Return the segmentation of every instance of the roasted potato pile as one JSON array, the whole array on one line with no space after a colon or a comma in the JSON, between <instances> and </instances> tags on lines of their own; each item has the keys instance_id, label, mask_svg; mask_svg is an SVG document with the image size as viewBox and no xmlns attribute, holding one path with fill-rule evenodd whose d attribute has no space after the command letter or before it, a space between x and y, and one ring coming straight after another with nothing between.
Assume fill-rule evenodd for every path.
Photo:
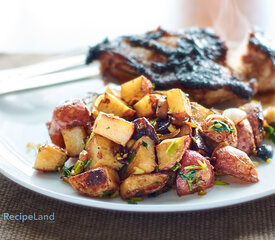
<instances>
[{"instance_id":1,"label":"roasted potato pile","mask_svg":"<svg viewBox=\"0 0 275 240\"><path fill-rule=\"evenodd\" d=\"M41 171L54 171L59 170L65 180L79 193L91 197L115 197L120 195L122 199L135 203L146 195L155 196L175 187L179 197L197 192L201 195L205 194L207 189L212 188L215 182L215 175L228 175L247 183L254 183L259 181L257 171L249 156L255 155L269 162L272 157L272 147L262 144L266 131L268 136L275 139L274 128L269 124L275 122L273 115L273 109L264 114L268 121L264 121L264 116L260 103L256 102L248 103L238 108L230 108L225 110L209 109L195 102L190 102L188 95L181 90L176 88L165 91L155 91L150 80L142 76L121 85L121 91L109 88L102 94L97 96L91 108L86 105L84 100L76 99L57 106L54 111L52 120L47 124L53 144L42 146L38 152L34 168Z\"/></svg>"}]
</instances>

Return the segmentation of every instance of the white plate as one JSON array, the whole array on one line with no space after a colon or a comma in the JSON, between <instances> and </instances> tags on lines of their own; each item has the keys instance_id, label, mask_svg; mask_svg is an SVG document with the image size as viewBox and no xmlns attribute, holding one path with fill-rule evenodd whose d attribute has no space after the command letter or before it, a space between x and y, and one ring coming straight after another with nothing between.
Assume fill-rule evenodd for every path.
<instances>
[{"instance_id":1,"label":"white plate","mask_svg":"<svg viewBox=\"0 0 275 240\"><path fill-rule=\"evenodd\" d=\"M0 130L0 171L6 176L17 183L29 189L45 195L51 197L72 203L93 207L126 211L157 212L168 212L198 210L214 208L240 203L259 198L275 193L274 175L275 169L275 161L269 164L262 162L258 168L260 182L255 184L231 184L227 186L215 186L204 196L199 196L196 194L178 198L174 189L155 198L149 198L135 205L126 203L119 198L107 200L103 199L93 199L79 195L67 184L61 180L59 173L38 173L32 168L35 158L34 153L26 153L26 144L30 142L37 143L46 143L49 139L45 122L51 119L53 109L56 105L64 100L76 97L81 98L88 95L88 92L94 91L103 87L102 81L98 80L89 80L80 82L17 94L0 97L0 117L1 121Z\"/></svg>"}]
</instances>

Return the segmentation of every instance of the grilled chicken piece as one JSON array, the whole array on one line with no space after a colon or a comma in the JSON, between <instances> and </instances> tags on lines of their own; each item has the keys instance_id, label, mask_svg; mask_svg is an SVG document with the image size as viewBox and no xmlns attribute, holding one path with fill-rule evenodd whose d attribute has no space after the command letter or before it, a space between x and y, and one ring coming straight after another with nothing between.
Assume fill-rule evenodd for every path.
<instances>
[{"instance_id":1,"label":"grilled chicken piece","mask_svg":"<svg viewBox=\"0 0 275 240\"><path fill-rule=\"evenodd\" d=\"M275 90L275 44L272 45L272 41L265 36L263 32L255 31L250 34L247 46L244 54L241 59L241 63L238 71L240 71L242 76L244 80L249 80L252 78L256 78L258 82L259 88L259 92L264 92L268 91Z\"/></svg>"},{"instance_id":2,"label":"grilled chicken piece","mask_svg":"<svg viewBox=\"0 0 275 240\"><path fill-rule=\"evenodd\" d=\"M236 96L241 98L248 99L253 95L255 91L253 83L241 82L239 78L233 75L228 67L226 67L226 56L227 48L221 39L208 29L192 28L180 33L170 33L161 29L155 30L142 35L129 36L121 37L113 41L106 40L99 44L90 48L86 61L87 64L98 59L101 63L101 70L104 80L120 83L130 80L140 75L144 75L156 84L157 89L181 88L186 92L190 94L191 99L208 105L228 100Z\"/></svg>"}]
</instances>

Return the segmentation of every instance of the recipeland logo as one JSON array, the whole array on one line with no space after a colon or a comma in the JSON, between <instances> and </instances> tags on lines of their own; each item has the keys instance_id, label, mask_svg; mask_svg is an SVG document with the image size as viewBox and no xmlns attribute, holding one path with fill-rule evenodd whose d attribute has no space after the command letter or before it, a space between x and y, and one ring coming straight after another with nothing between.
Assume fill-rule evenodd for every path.
<instances>
[{"instance_id":1,"label":"recipeland logo","mask_svg":"<svg viewBox=\"0 0 275 240\"><path fill-rule=\"evenodd\" d=\"M27 214L21 213L13 214L6 212L2 212L0 216L0 220L1 222L6 221L16 221L24 223L24 222L29 221L54 221L55 219L55 214L54 212L49 214L39 214L35 213Z\"/></svg>"}]
</instances>

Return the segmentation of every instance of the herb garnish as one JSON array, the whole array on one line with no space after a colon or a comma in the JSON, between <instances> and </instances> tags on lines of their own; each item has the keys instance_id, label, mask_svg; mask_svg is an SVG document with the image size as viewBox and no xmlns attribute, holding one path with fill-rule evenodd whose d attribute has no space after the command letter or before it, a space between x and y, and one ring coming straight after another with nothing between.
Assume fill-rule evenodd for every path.
<instances>
[{"instance_id":1,"label":"herb garnish","mask_svg":"<svg viewBox=\"0 0 275 240\"><path fill-rule=\"evenodd\" d=\"M207 170L208 168L208 167L205 160L203 163L199 160L197 160L197 161L199 165L200 166L196 165L192 165L184 167L185 170L192 169L202 169Z\"/></svg>"},{"instance_id":2,"label":"herb garnish","mask_svg":"<svg viewBox=\"0 0 275 240\"><path fill-rule=\"evenodd\" d=\"M137 204L138 201L140 201L144 200L140 197L134 197L128 200L128 204Z\"/></svg>"},{"instance_id":3,"label":"herb garnish","mask_svg":"<svg viewBox=\"0 0 275 240\"><path fill-rule=\"evenodd\" d=\"M215 180L214 184L217 185L229 185L229 183L223 181L219 178L215 178Z\"/></svg>"},{"instance_id":4,"label":"herb garnish","mask_svg":"<svg viewBox=\"0 0 275 240\"><path fill-rule=\"evenodd\" d=\"M220 132L224 130L227 132L232 133L234 132L235 128L230 128L226 123L219 121L215 120L217 121L214 121L214 124L209 128L212 130L216 130L214 131Z\"/></svg>"},{"instance_id":5,"label":"herb garnish","mask_svg":"<svg viewBox=\"0 0 275 240\"><path fill-rule=\"evenodd\" d=\"M178 139L177 139L172 142L167 149L166 152L167 153L172 156L173 156L180 147L183 142L182 138Z\"/></svg>"},{"instance_id":6,"label":"herb garnish","mask_svg":"<svg viewBox=\"0 0 275 240\"><path fill-rule=\"evenodd\" d=\"M88 167L88 166L91 162L91 159L89 159L84 166L84 169Z\"/></svg>"},{"instance_id":7,"label":"herb garnish","mask_svg":"<svg viewBox=\"0 0 275 240\"><path fill-rule=\"evenodd\" d=\"M182 179L186 180L189 186L189 190L191 191L192 189L192 185L195 180L196 176L196 172L199 170L195 169L193 170L192 170L186 173L186 175L183 174L183 172L179 172L178 174ZM196 182L195 185L199 185L198 184L201 179L200 177Z\"/></svg>"},{"instance_id":8,"label":"herb garnish","mask_svg":"<svg viewBox=\"0 0 275 240\"><path fill-rule=\"evenodd\" d=\"M266 133L266 137L271 139L273 142L274 144L275 142L275 131L274 127L270 126L266 126L265 128L264 126L264 129Z\"/></svg>"},{"instance_id":9,"label":"herb garnish","mask_svg":"<svg viewBox=\"0 0 275 240\"><path fill-rule=\"evenodd\" d=\"M177 168L178 169L182 166L181 163L177 163L170 169L175 172L176 170L177 172Z\"/></svg>"},{"instance_id":10,"label":"herb garnish","mask_svg":"<svg viewBox=\"0 0 275 240\"><path fill-rule=\"evenodd\" d=\"M108 196L110 197L114 192L110 190L106 190L106 191L101 192L99 196L99 197Z\"/></svg>"},{"instance_id":11,"label":"herb garnish","mask_svg":"<svg viewBox=\"0 0 275 240\"><path fill-rule=\"evenodd\" d=\"M108 130L110 129L110 126L109 126L105 129Z\"/></svg>"},{"instance_id":12,"label":"herb garnish","mask_svg":"<svg viewBox=\"0 0 275 240\"><path fill-rule=\"evenodd\" d=\"M144 141L142 141L142 145L145 147L147 147L148 144Z\"/></svg>"}]
</instances>

